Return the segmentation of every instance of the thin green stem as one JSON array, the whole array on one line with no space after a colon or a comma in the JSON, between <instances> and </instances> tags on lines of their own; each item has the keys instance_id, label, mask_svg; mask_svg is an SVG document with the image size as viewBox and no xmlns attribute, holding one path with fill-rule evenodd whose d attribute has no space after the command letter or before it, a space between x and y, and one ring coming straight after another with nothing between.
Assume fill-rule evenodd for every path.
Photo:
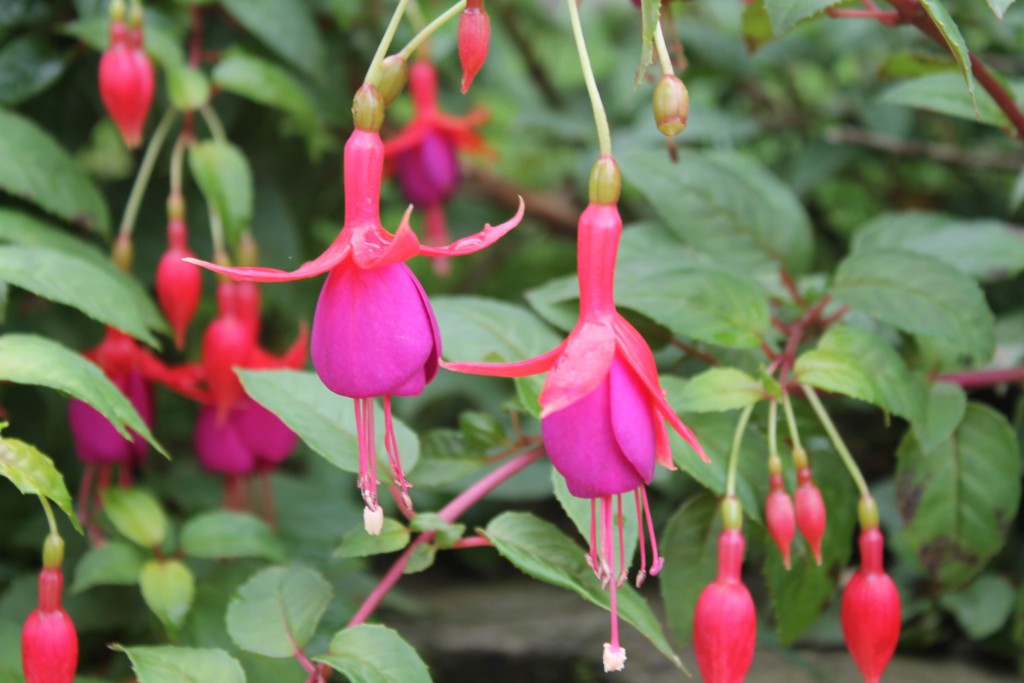
<instances>
[{"instance_id":1,"label":"thin green stem","mask_svg":"<svg viewBox=\"0 0 1024 683\"><path fill-rule=\"evenodd\" d=\"M169 108L162 117L152 136L144 154L137 174L131 190L119 228L119 236L125 240L129 239L134 229L143 196L151 178L160 151L169 133L177 113L173 108Z\"/></svg>"},{"instance_id":2,"label":"thin green stem","mask_svg":"<svg viewBox=\"0 0 1024 683\"><path fill-rule=\"evenodd\" d=\"M768 428L768 436L769 456L773 461L778 459L777 427L778 411L778 401L773 399L769 405Z\"/></svg>"},{"instance_id":3,"label":"thin green stem","mask_svg":"<svg viewBox=\"0 0 1024 683\"><path fill-rule=\"evenodd\" d=\"M227 136L223 124L213 108L208 104L201 106L199 111L203 119L210 131L213 138L219 142L223 142L227 141Z\"/></svg>"},{"instance_id":4,"label":"thin green stem","mask_svg":"<svg viewBox=\"0 0 1024 683\"><path fill-rule=\"evenodd\" d=\"M418 32L398 54L405 60L408 61L416 50L435 32L443 25L462 12L466 5L466 0L460 0L447 10L432 21Z\"/></svg>"},{"instance_id":5,"label":"thin green stem","mask_svg":"<svg viewBox=\"0 0 1024 683\"><path fill-rule=\"evenodd\" d=\"M611 135L606 112L597 86L587 49L577 6L577 0L567 0L574 37L587 89L594 115L601 156L612 156Z\"/></svg>"},{"instance_id":6,"label":"thin green stem","mask_svg":"<svg viewBox=\"0 0 1024 683\"><path fill-rule=\"evenodd\" d=\"M674 74L673 64L669 53L660 21L656 26L655 39L656 50L663 75L670 75Z\"/></svg>"},{"instance_id":7,"label":"thin green stem","mask_svg":"<svg viewBox=\"0 0 1024 683\"><path fill-rule=\"evenodd\" d=\"M784 390L782 398L784 411L789 432L795 449L803 450L791 401L788 392Z\"/></svg>"},{"instance_id":8,"label":"thin green stem","mask_svg":"<svg viewBox=\"0 0 1024 683\"><path fill-rule=\"evenodd\" d=\"M184 152L187 143L184 135L179 135L172 150L170 165L170 196L182 197L183 179Z\"/></svg>"},{"instance_id":9,"label":"thin green stem","mask_svg":"<svg viewBox=\"0 0 1024 683\"><path fill-rule=\"evenodd\" d=\"M399 0L398 4L395 10L369 67L364 81L371 84L377 81L380 65L387 53L409 1L410 0Z\"/></svg>"},{"instance_id":10,"label":"thin green stem","mask_svg":"<svg viewBox=\"0 0 1024 683\"><path fill-rule=\"evenodd\" d=\"M857 464L816 393L810 386L800 385L831 441L858 488L863 498L870 498L870 492L866 481Z\"/></svg>"},{"instance_id":11,"label":"thin green stem","mask_svg":"<svg viewBox=\"0 0 1024 683\"><path fill-rule=\"evenodd\" d=\"M426 24L425 14L419 1L417 0L410 0L410 4L407 6L406 15L417 31L422 30Z\"/></svg>"},{"instance_id":12,"label":"thin green stem","mask_svg":"<svg viewBox=\"0 0 1024 683\"><path fill-rule=\"evenodd\" d=\"M756 404L747 407L741 414L734 433L729 459L726 487L726 496L730 497L734 497L736 493L736 483L738 470L739 456L740 449L745 431L750 418Z\"/></svg>"},{"instance_id":13,"label":"thin green stem","mask_svg":"<svg viewBox=\"0 0 1024 683\"><path fill-rule=\"evenodd\" d=\"M50 533L51 534L59 537L59 533L52 508L46 497L40 494L38 497L42 505L47 521Z\"/></svg>"}]
</instances>

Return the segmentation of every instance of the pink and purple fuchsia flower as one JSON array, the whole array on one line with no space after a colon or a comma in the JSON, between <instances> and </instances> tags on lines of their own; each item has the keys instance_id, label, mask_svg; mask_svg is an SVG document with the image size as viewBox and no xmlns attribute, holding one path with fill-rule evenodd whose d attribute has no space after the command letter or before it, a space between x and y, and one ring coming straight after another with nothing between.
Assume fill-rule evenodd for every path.
<instances>
[{"instance_id":1,"label":"pink and purple fuchsia flower","mask_svg":"<svg viewBox=\"0 0 1024 683\"><path fill-rule=\"evenodd\" d=\"M604 663L606 672L624 668L625 650L619 645L616 590L627 578L621 516L623 494L633 493L640 527L640 567L635 578L638 586L660 571L665 560L659 555L645 487L653 479L656 462L674 470L666 421L706 460L699 442L664 399L652 353L641 335L618 313L614 299L614 272L622 224L617 205L621 182L617 165L610 156L599 159L591 176L590 203L579 219L578 268L580 295L580 319L565 341L556 348L533 359L507 364L475 363L443 363L446 368L461 372L507 377L525 376L550 371L540 396L543 442L554 467L564 477L571 495L591 499L592 515L588 563L609 592L612 617L610 642L605 644ZM651 544L651 564L647 563L645 527Z\"/></svg>"},{"instance_id":2,"label":"pink and purple fuchsia flower","mask_svg":"<svg viewBox=\"0 0 1024 683\"><path fill-rule=\"evenodd\" d=\"M384 230L380 218L380 192L384 163L384 147L379 134L384 106L374 87L365 84L356 97L356 127L344 149L345 220L339 235L323 254L292 272L257 267L229 268L193 259L189 261L239 280L270 282L298 280L329 272L317 305L312 330L311 354L316 372L329 390L354 399L360 458L358 484L365 504L364 521L367 533L380 534L384 514L378 502L373 404L375 397L382 397L385 417L385 447L396 485L405 505L410 508L409 485L402 470L391 415L391 397L418 395L437 373L442 344L432 307L419 281L404 262L416 255L443 257L470 254L489 246L517 225L523 216L522 201L514 218L446 246L423 246L409 226L410 207L394 235Z\"/></svg>"}]
</instances>

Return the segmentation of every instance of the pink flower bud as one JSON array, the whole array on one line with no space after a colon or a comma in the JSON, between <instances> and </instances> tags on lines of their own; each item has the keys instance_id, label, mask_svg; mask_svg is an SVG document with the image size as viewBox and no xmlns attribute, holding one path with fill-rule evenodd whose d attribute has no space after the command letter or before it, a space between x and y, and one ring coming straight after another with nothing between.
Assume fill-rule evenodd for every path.
<instances>
[{"instance_id":1,"label":"pink flower bud","mask_svg":"<svg viewBox=\"0 0 1024 683\"><path fill-rule=\"evenodd\" d=\"M235 372L235 366L246 367L256 341L251 335L249 329L238 314L233 282L221 282L218 291L218 316L209 325L204 335L202 361L207 384L220 419L224 418L230 409L243 393L240 381Z\"/></svg>"},{"instance_id":2,"label":"pink flower bud","mask_svg":"<svg viewBox=\"0 0 1024 683\"><path fill-rule=\"evenodd\" d=\"M490 38L490 21L487 13L483 6L483 0L468 0L466 8L460 16L458 31L458 49L460 61L463 71L463 77L461 90L463 94L467 92L472 82L486 60Z\"/></svg>"},{"instance_id":3,"label":"pink flower bud","mask_svg":"<svg viewBox=\"0 0 1024 683\"><path fill-rule=\"evenodd\" d=\"M749 670L754 654L756 639L756 613L751 595L741 580L741 569L745 547L743 536L739 529L726 529L719 537L718 577L704 589L698 601L694 616L694 647L699 668L706 683L741 683Z\"/></svg>"},{"instance_id":4,"label":"pink flower bud","mask_svg":"<svg viewBox=\"0 0 1024 683\"><path fill-rule=\"evenodd\" d=\"M809 545L818 565L822 565L822 539L826 529L826 510L821 493L814 482L809 468L804 467L798 470L798 487L796 493L795 508L796 522L801 534Z\"/></svg>"},{"instance_id":5,"label":"pink flower bud","mask_svg":"<svg viewBox=\"0 0 1024 683\"><path fill-rule=\"evenodd\" d=\"M170 219L167 232L168 246L158 265L155 281L157 299L174 332L176 346L182 349L185 333L198 307L202 288L201 271L193 265L183 262L183 258L195 256L187 247L187 227L182 219Z\"/></svg>"},{"instance_id":6,"label":"pink flower bud","mask_svg":"<svg viewBox=\"0 0 1024 683\"><path fill-rule=\"evenodd\" d=\"M101 98L109 114L119 129L128 148L138 147L141 143L143 130L154 93L155 79L152 64L142 48L141 29L127 29L123 21L112 21L110 29L110 45L101 58L99 69L99 85Z\"/></svg>"},{"instance_id":7,"label":"pink flower bud","mask_svg":"<svg viewBox=\"0 0 1024 683\"><path fill-rule=\"evenodd\" d=\"M894 654L899 638L901 627L901 605L899 593L893 581L884 571L882 561L884 545L883 535L877 527L862 530L859 540L861 556L861 566L844 590L841 607L841 622L847 647L867 683L877 683Z\"/></svg>"},{"instance_id":8,"label":"pink flower bud","mask_svg":"<svg viewBox=\"0 0 1024 683\"><path fill-rule=\"evenodd\" d=\"M41 572L39 580L39 597L38 608L29 615L22 629L22 665L26 683L72 683L77 666L78 654L78 638L73 622L61 606L61 597L63 578L60 568L48 568Z\"/></svg>"},{"instance_id":9,"label":"pink flower bud","mask_svg":"<svg viewBox=\"0 0 1024 683\"><path fill-rule=\"evenodd\" d=\"M770 492L766 499L765 508L765 518L770 535L781 553L784 565L788 570L791 566L791 544L795 534L795 514L793 501L785 489L782 474L772 474L770 481Z\"/></svg>"}]
</instances>

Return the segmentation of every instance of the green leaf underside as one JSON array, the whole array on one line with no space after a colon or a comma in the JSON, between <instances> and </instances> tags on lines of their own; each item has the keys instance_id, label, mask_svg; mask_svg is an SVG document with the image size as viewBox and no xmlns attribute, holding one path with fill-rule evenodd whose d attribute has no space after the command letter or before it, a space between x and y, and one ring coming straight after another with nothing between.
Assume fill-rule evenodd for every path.
<instances>
[{"instance_id":1,"label":"green leaf underside","mask_svg":"<svg viewBox=\"0 0 1024 683\"><path fill-rule=\"evenodd\" d=\"M982 360L987 360L995 347L994 318L977 283L948 264L928 256L894 249L859 250L848 256L837 268L832 289L835 298L894 327L909 333L940 338L961 353Z\"/></svg>"},{"instance_id":2,"label":"green leaf underside","mask_svg":"<svg viewBox=\"0 0 1024 683\"><path fill-rule=\"evenodd\" d=\"M363 557L393 552L401 549L408 545L410 538L410 530L397 521L386 517L380 535L370 535L360 526L350 529L343 538L340 546L335 552L336 557L350 558Z\"/></svg>"},{"instance_id":3,"label":"green leaf underside","mask_svg":"<svg viewBox=\"0 0 1024 683\"><path fill-rule=\"evenodd\" d=\"M415 651L397 632L384 626L363 624L339 631L332 640L328 654L315 660L324 663L345 676L353 683L431 683L431 678L426 665Z\"/></svg>"},{"instance_id":4,"label":"green leaf underside","mask_svg":"<svg viewBox=\"0 0 1024 683\"><path fill-rule=\"evenodd\" d=\"M144 601L150 609L169 629L177 630L183 625L194 600L195 594L195 579L190 569L182 562L176 559L162 560L153 559L144 563L139 576L139 584Z\"/></svg>"},{"instance_id":5,"label":"green leaf underside","mask_svg":"<svg viewBox=\"0 0 1024 683\"><path fill-rule=\"evenodd\" d=\"M8 479L23 494L44 496L58 506L67 516L78 531L82 530L74 511L71 497L63 477L50 458L31 445L19 440L0 437L0 475Z\"/></svg>"},{"instance_id":6,"label":"green leaf underside","mask_svg":"<svg viewBox=\"0 0 1024 683\"><path fill-rule=\"evenodd\" d=\"M603 589L593 571L586 564L583 550L554 526L527 513L506 512L493 519L486 528L486 535L494 544L499 553L519 569L533 578L574 592L590 602L605 609L609 609L608 593ZM627 583L618 592L619 617L635 627L663 654L674 664L685 671L681 661L673 651L664 634L658 620L644 599Z\"/></svg>"},{"instance_id":7,"label":"green leaf underside","mask_svg":"<svg viewBox=\"0 0 1024 683\"><path fill-rule=\"evenodd\" d=\"M7 334L0 337L0 379L22 384L40 385L59 390L88 403L106 417L122 435L128 438L130 429L138 433L162 453L166 454L127 398L110 382L99 368L78 354L47 338L25 334Z\"/></svg>"},{"instance_id":8,"label":"green leaf underside","mask_svg":"<svg viewBox=\"0 0 1024 683\"><path fill-rule=\"evenodd\" d=\"M662 0L641 0L641 53L636 75L635 87L639 86L642 82L646 72L653 60L654 40L660 17Z\"/></svg>"},{"instance_id":9,"label":"green leaf underside","mask_svg":"<svg viewBox=\"0 0 1024 683\"><path fill-rule=\"evenodd\" d=\"M965 81L975 110L977 113L977 105L975 95L973 72L968 49L966 42L958 27L940 0L920 0L920 3L938 28L950 51L958 65Z\"/></svg>"},{"instance_id":10,"label":"green leaf underside","mask_svg":"<svg viewBox=\"0 0 1024 683\"><path fill-rule=\"evenodd\" d=\"M195 557L215 559L230 559L246 557L254 557L272 560L282 560L285 556L283 550L270 527L262 520L252 514L225 510L219 510L200 514L187 522L182 529L180 542L182 550L185 554Z\"/></svg>"},{"instance_id":11,"label":"green leaf underside","mask_svg":"<svg viewBox=\"0 0 1024 683\"><path fill-rule=\"evenodd\" d=\"M988 92L984 90L978 91L973 99L963 86L963 80L956 73L946 71L935 73L931 73L894 85L883 93L879 99L881 103L918 108L937 113L1002 128L1010 127L1009 119ZM1019 104L1024 98L1024 85L1019 81L1012 81L1008 83L1010 94Z\"/></svg>"},{"instance_id":12,"label":"green leaf underside","mask_svg":"<svg viewBox=\"0 0 1024 683\"><path fill-rule=\"evenodd\" d=\"M828 391L838 393L869 402L915 423L923 419L927 388L924 378L911 374L900 355L879 335L869 330L845 325L839 325L830 329L821 339L816 348L801 355L793 368L798 381Z\"/></svg>"},{"instance_id":13,"label":"green leaf underside","mask_svg":"<svg viewBox=\"0 0 1024 683\"><path fill-rule=\"evenodd\" d=\"M109 216L106 203L96 187L61 146L44 130L28 119L12 112L0 108L0 128L4 133L0 138L0 190L35 204L47 212L63 220L104 235L109 233Z\"/></svg>"},{"instance_id":14,"label":"green leaf underside","mask_svg":"<svg viewBox=\"0 0 1024 683\"><path fill-rule=\"evenodd\" d=\"M279 566L265 569L256 574L240 587L229 605L226 618L228 630L234 643L242 649L269 657L281 658L294 656L297 648L305 647L313 635L322 615L333 597L331 585L317 572L307 568L291 566Z\"/></svg>"},{"instance_id":15,"label":"green leaf underside","mask_svg":"<svg viewBox=\"0 0 1024 683\"><path fill-rule=\"evenodd\" d=\"M772 27L776 36L780 36L786 33L802 21L820 14L827 8L840 4L843 0L765 0L765 8L771 20Z\"/></svg>"},{"instance_id":16,"label":"green leaf underside","mask_svg":"<svg viewBox=\"0 0 1024 683\"><path fill-rule=\"evenodd\" d=\"M743 408L756 403L764 397L765 393L763 384L739 369L713 367L691 378L684 386L679 399L679 408L683 413L727 411Z\"/></svg>"},{"instance_id":17,"label":"green leaf underside","mask_svg":"<svg viewBox=\"0 0 1024 683\"><path fill-rule=\"evenodd\" d=\"M133 585L138 582L143 563L143 556L137 548L127 543L116 541L110 541L103 545L91 548L84 554L77 564L74 575L74 582L71 589L71 593L79 593L95 586L106 585Z\"/></svg>"},{"instance_id":18,"label":"green leaf underside","mask_svg":"<svg viewBox=\"0 0 1024 683\"><path fill-rule=\"evenodd\" d=\"M168 646L144 647L126 647L114 644L113 649L124 652L131 661L133 670L138 678L138 683L210 683L214 681L218 683L245 683L246 679L244 672L239 662L221 649L204 649Z\"/></svg>"},{"instance_id":19,"label":"green leaf underside","mask_svg":"<svg viewBox=\"0 0 1024 683\"><path fill-rule=\"evenodd\" d=\"M618 160L625 180L640 191L668 227L677 237L737 272L774 274L782 265L795 274L803 272L810 266L813 253L810 222L805 210L791 188L756 162L733 152L689 152L674 163L660 150L624 153Z\"/></svg>"},{"instance_id":20,"label":"green leaf underside","mask_svg":"<svg viewBox=\"0 0 1024 683\"><path fill-rule=\"evenodd\" d=\"M967 404L967 393L956 384L945 382L935 382L930 387L925 401L922 419L913 423L913 432L919 446L924 453L928 453L949 439L963 419Z\"/></svg>"},{"instance_id":21,"label":"green leaf underside","mask_svg":"<svg viewBox=\"0 0 1024 683\"><path fill-rule=\"evenodd\" d=\"M591 524L591 504L589 499L578 498L570 494L564 478L552 467L551 472L551 479L555 496L564 511L573 523L577 530L583 543L589 544ZM623 537L627 564L632 564L636 552L639 535L638 521L634 494L622 494L622 525L624 530ZM600 515L600 506L596 510Z\"/></svg>"},{"instance_id":22,"label":"green leaf underside","mask_svg":"<svg viewBox=\"0 0 1024 683\"><path fill-rule=\"evenodd\" d=\"M330 392L313 372L293 371L251 371L239 370L238 374L248 395L275 414L316 452L340 469L354 473L359 471L358 446L353 401ZM419 443L415 434L400 420L394 419L393 423L404 470L408 475L419 459ZM390 483L390 471L384 446L383 411L378 402L374 408L377 441L378 475L382 484Z\"/></svg>"},{"instance_id":23,"label":"green leaf underside","mask_svg":"<svg viewBox=\"0 0 1024 683\"><path fill-rule=\"evenodd\" d=\"M155 548L162 544L167 534L168 522L166 515L158 500L149 492L137 487L131 488L106 488L102 494L103 510L118 532L134 543L144 548Z\"/></svg>"},{"instance_id":24,"label":"green leaf underside","mask_svg":"<svg viewBox=\"0 0 1024 683\"><path fill-rule=\"evenodd\" d=\"M1013 428L1002 414L982 404L973 402L968 404L962 421L951 437L934 446L928 453L923 452L911 433L905 436L897 452L898 465L896 475L900 510L906 525L906 535L925 568L934 579L949 587L961 587L981 571L987 562L1002 548L1021 497L1021 455Z\"/></svg>"}]
</instances>

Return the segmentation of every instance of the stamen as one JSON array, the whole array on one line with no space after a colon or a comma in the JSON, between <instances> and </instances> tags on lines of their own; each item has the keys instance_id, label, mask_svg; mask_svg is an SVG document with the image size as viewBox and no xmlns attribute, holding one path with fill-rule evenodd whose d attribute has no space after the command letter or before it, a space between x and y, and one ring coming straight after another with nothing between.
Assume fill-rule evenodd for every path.
<instances>
[{"instance_id":1,"label":"stamen","mask_svg":"<svg viewBox=\"0 0 1024 683\"><path fill-rule=\"evenodd\" d=\"M660 572L664 564L664 558L659 556L657 545L656 537L653 525L653 519L650 513L648 498L645 487L640 486L642 496L647 525L652 548L652 562L650 570L650 575L655 576Z\"/></svg>"},{"instance_id":2,"label":"stamen","mask_svg":"<svg viewBox=\"0 0 1024 683\"><path fill-rule=\"evenodd\" d=\"M381 534L384 520L383 514L383 510L378 504L375 508L371 508L368 504L363 510L364 528L369 535L378 536Z\"/></svg>"},{"instance_id":3,"label":"stamen","mask_svg":"<svg viewBox=\"0 0 1024 683\"><path fill-rule=\"evenodd\" d=\"M409 511L413 511L413 504L408 492L410 485L406 480L400 459L397 441L392 420L391 397L386 395L383 398L383 406L385 418L385 446L394 480L401 490L401 497L403 504Z\"/></svg>"},{"instance_id":4,"label":"stamen","mask_svg":"<svg viewBox=\"0 0 1024 683\"><path fill-rule=\"evenodd\" d=\"M625 652L619 644L617 597L617 586L615 581L610 581L609 590L611 621L611 627L610 642L605 644L603 659L604 667L606 672L619 671L624 668L625 658ZM611 497L607 496L602 499L602 534L604 542L603 547L603 559L609 566L614 564L614 549L612 545L612 518ZM614 565L610 568L614 571Z\"/></svg>"},{"instance_id":5,"label":"stamen","mask_svg":"<svg viewBox=\"0 0 1024 683\"><path fill-rule=\"evenodd\" d=\"M641 507L640 490L639 487L634 493L637 514L638 534L640 557L640 568L636 576L635 583L637 588L641 588L647 577L646 541L643 516Z\"/></svg>"},{"instance_id":6,"label":"stamen","mask_svg":"<svg viewBox=\"0 0 1024 683\"><path fill-rule=\"evenodd\" d=\"M626 566L624 541L622 499L621 494L616 495L617 507L617 517L616 522L618 529L619 557L619 572L616 581L618 587L622 586L628 578L628 567Z\"/></svg>"},{"instance_id":7,"label":"stamen","mask_svg":"<svg viewBox=\"0 0 1024 683\"><path fill-rule=\"evenodd\" d=\"M625 649L620 647L613 647L611 643L604 643L603 662L605 673L623 671L627 657Z\"/></svg>"},{"instance_id":8,"label":"stamen","mask_svg":"<svg viewBox=\"0 0 1024 683\"><path fill-rule=\"evenodd\" d=\"M373 398L365 398L363 402L363 419L366 435L366 458L368 467L365 485L367 492L371 493L372 504L367 503L373 509L378 509L377 490L379 483L376 473L377 466L374 409Z\"/></svg>"},{"instance_id":9,"label":"stamen","mask_svg":"<svg viewBox=\"0 0 1024 683\"><path fill-rule=\"evenodd\" d=\"M366 453L365 444L365 428L362 417L362 403L364 399L356 399L353 401L355 413L358 446L359 466L359 473L357 479L357 487L364 490L367 468L365 458Z\"/></svg>"},{"instance_id":10,"label":"stamen","mask_svg":"<svg viewBox=\"0 0 1024 683\"><path fill-rule=\"evenodd\" d=\"M597 555L597 499L590 499L591 505L591 516L590 539L589 551L586 556L586 561L589 567L594 571L596 576L601 580L601 573L599 569L599 561Z\"/></svg>"}]
</instances>

